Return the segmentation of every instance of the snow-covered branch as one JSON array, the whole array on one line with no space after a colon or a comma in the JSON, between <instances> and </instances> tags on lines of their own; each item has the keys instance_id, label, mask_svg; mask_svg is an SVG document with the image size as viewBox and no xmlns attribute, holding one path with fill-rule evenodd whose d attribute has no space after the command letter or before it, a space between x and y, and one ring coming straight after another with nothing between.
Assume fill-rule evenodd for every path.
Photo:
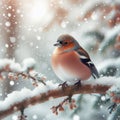
<instances>
[{"instance_id":1,"label":"snow-covered branch","mask_svg":"<svg viewBox=\"0 0 120 120\"><path fill-rule=\"evenodd\" d=\"M96 81L82 82L82 86L78 90L74 89L76 87L73 85L67 86L63 93L63 89L58 87L58 84L52 83L51 81L47 81L46 84L46 86L42 84L41 84L33 90L30 90L26 88L24 88L20 91L15 91L8 95L8 96L5 100L0 102L0 119L1 119L7 116L24 108L26 108L32 105L45 102L53 98L53 99L62 97L76 94L88 94L95 93L104 94L110 89L112 90L110 91L115 91L115 87L118 91L118 87L120 86L120 78L110 77L102 77L104 78L100 78L97 80Z\"/></svg>"},{"instance_id":2,"label":"snow-covered branch","mask_svg":"<svg viewBox=\"0 0 120 120\"><path fill-rule=\"evenodd\" d=\"M42 82L45 86L44 79L45 81L46 77L40 73L36 72L34 69L36 63L34 59L32 58L28 58L24 60L23 60L22 64L16 63L15 60L9 59L0 59L0 79L2 80L6 80L4 79L9 78L9 80L18 80L20 76L21 77L23 78L21 79L30 79L32 80L32 84L35 86L39 85L38 84L38 82ZM6 76L8 76L4 78L4 74L2 73L7 73Z\"/></svg>"},{"instance_id":3,"label":"snow-covered branch","mask_svg":"<svg viewBox=\"0 0 120 120\"><path fill-rule=\"evenodd\" d=\"M15 72L24 72L31 68L34 68L36 63L34 59L32 58L28 58L24 60L23 61L21 65L18 63L16 63L14 59L0 59L0 73L3 72L12 72L10 71Z\"/></svg>"}]
</instances>

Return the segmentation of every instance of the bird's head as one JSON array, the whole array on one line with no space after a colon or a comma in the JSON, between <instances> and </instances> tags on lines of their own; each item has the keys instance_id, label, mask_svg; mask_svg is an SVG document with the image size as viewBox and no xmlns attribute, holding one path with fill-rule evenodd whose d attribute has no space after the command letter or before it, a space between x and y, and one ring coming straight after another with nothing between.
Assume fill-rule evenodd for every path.
<instances>
[{"instance_id":1,"label":"bird's head","mask_svg":"<svg viewBox=\"0 0 120 120\"><path fill-rule=\"evenodd\" d=\"M64 35L59 36L57 40L57 43L54 44L54 46L58 47L59 50L64 51L68 51L66 50L70 51L69 50L78 48L79 46L78 42L71 36L67 34L62 34Z\"/></svg>"}]
</instances>

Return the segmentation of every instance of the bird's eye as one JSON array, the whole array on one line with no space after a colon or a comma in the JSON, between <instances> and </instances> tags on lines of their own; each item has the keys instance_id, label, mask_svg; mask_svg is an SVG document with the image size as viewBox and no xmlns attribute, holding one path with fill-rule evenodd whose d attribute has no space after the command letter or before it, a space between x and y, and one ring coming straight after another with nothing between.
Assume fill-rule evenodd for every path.
<instances>
[{"instance_id":1,"label":"bird's eye","mask_svg":"<svg viewBox=\"0 0 120 120\"><path fill-rule=\"evenodd\" d=\"M61 41L58 43L63 44L63 41Z\"/></svg>"},{"instance_id":2,"label":"bird's eye","mask_svg":"<svg viewBox=\"0 0 120 120\"><path fill-rule=\"evenodd\" d=\"M66 45L69 43L67 42L63 43Z\"/></svg>"}]
</instances>

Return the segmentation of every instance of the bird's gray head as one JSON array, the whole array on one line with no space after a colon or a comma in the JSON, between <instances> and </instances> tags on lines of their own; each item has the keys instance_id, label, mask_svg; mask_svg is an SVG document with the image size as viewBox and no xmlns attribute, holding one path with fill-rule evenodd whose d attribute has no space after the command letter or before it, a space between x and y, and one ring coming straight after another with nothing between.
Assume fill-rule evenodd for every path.
<instances>
[{"instance_id":1,"label":"bird's gray head","mask_svg":"<svg viewBox=\"0 0 120 120\"><path fill-rule=\"evenodd\" d=\"M64 35L59 36L57 40L57 41L58 42L53 45L56 46L60 48L64 48L64 50L71 49L76 49L80 47L79 43L75 40L76 39L71 36L67 34L62 34Z\"/></svg>"}]
</instances>

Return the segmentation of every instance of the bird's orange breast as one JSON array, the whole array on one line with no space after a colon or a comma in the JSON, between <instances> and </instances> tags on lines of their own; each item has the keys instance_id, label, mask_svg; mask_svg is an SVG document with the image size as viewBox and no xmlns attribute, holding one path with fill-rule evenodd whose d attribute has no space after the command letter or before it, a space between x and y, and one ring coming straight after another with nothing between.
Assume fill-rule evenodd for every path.
<instances>
[{"instance_id":1,"label":"bird's orange breast","mask_svg":"<svg viewBox=\"0 0 120 120\"><path fill-rule=\"evenodd\" d=\"M52 56L52 60L51 61L52 67L56 74L61 80L62 76L62 75L58 69L61 68L62 68L63 71L67 73L67 75L72 76L74 77L68 77L70 80L70 78L73 79L86 80L91 76L91 72L89 68L81 62L79 56L75 51L63 53L61 54L56 54L60 52L56 51L55 51ZM65 77L64 79L66 79Z\"/></svg>"}]
</instances>

